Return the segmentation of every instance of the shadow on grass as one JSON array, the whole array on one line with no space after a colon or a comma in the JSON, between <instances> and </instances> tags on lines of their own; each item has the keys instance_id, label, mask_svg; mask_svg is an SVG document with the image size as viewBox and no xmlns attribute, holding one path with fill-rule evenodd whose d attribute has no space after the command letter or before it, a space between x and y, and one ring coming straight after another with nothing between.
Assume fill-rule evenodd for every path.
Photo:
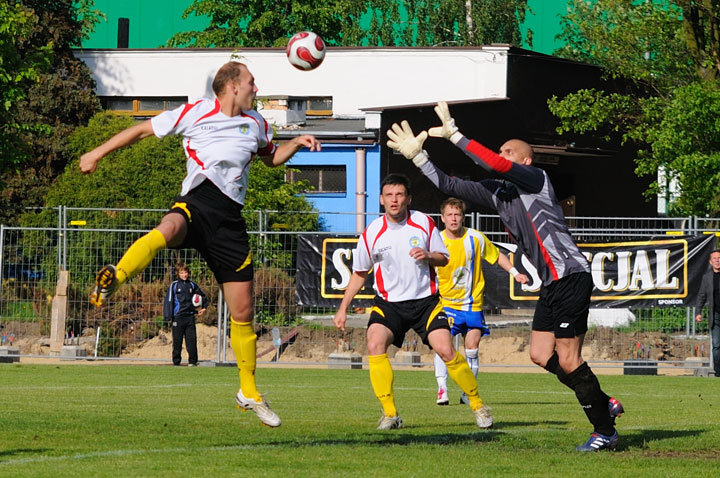
<instances>
[{"instance_id":1,"label":"shadow on grass","mask_svg":"<svg viewBox=\"0 0 720 478\"><path fill-rule=\"evenodd\" d=\"M394 445L415 445L419 444L440 445L464 445L476 443L485 443L495 441L504 433L500 432L483 431L464 433L453 433L431 434L426 435L407 433L407 428L400 431L379 432L375 434L333 439L334 438L318 439L309 438L304 440L280 441L262 444L266 445L282 447L293 446L297 447L306 446L334 446L375 445L385 446Z\"/></svg>"},{"instance_id":2,"label":"shadow on grass","mask_svg":"<svg viewBox=\"0 0 720 478\"><path fill-rule=\"evenodd\" d=\"M526 402L510 401L493 401L490 405L492 406L505 405L509 406L526 405L532 406L541 405L566 406L568 405L568 401L530 401Z\"/></svg>"},{"instance_id":3,"label":"shadow on grass","mask_svg":"<svg viewBox=\"0 0 720 478\"><path fill-rule=\"evenodd\" d=\"M49 449L37 448L31 449L21 448L16 449L12 449L4 450L0 451L0 464L5 460L3 459L12 458L21 455L29 454L34 455L41 454L45 452L49 451Z\"/></svg>"},{"instance_id":4,"label":"shadow on grass","mask_svg":"<svg viewBox=\"0 0 720 478\"><path fill-rule=\"evenodd\" d=\"M620 441L618 446L618 450L625 450L629 448L646 448L647 443L662 440L686 437L697 437L709 430L657 430L651 429L629 432L623 432L621 426L618 431L620 435Z\"/></svg>"}]
</instances>

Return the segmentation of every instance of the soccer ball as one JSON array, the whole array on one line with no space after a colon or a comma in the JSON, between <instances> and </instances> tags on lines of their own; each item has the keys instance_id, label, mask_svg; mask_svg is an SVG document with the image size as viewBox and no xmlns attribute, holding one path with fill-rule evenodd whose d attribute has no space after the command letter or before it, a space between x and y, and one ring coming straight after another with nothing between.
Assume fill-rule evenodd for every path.
<instances>
[{"instance_id":1,"label":"soccer ball","mask_svg":"<svg viewBox=\"0 0 720 478\"><path fill-rule=\"evenodd\" d=\"M304 31L295 34L290 40L286 49L286 53L288 60L295 68L306 71L315 69L322 63L324 58L326 49L324 41L317 34L308 31Z\"/></svg>"},{"instance_id":2,"label":"soccer ball","mask_svg":"<svg viewBox=\"0 0 720 478\"><path fill-rule=\"evenodd\" d=\"M194 294L192 297L192 305L196 308L200 307L202 304L202 297L198 294Z\"/></svg>"}]
</instances>

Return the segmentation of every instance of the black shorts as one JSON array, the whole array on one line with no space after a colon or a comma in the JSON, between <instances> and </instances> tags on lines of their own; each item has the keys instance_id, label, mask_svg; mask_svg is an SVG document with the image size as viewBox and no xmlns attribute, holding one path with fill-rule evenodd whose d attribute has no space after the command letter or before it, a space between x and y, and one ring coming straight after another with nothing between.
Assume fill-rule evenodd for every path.
<instances>
[{"instance_id":1,"label":"black shorts","mask_svg":"<svg viewBox=\"0 0 720 478\"><path fill-rule=\"evenodd\" d=\"M368 326L375 323L381 324L388 328L393 334L393 343L396 347L401 348L406 334L411 328L419 335L425 345L429 345L427 337L432 330L443 329L450 330L448 319L439 300L439 296L435 295L421 299L396 302L388 302L376 296L372 305Z\"/></svg>"},{"instance_id":2,"label":"black shorts","mask_svg":"<svg viewBox=\"0 0 720 478\"><path fill-rule=\"evenodd\" d=\"M232 282L244 282L253 280L253 267L246 224L242 214L242 205L232 200L220 191L211 181L206 179L186 195L177 197L169 212L182 214L188 226L188 232L182 244L173 248L194 248L200 252L219 283Z\"/></svg>"},{"instance_id":3,"label":"black shorts","mask_svg":"<svg viewBox=\"0 0 720 478\"><path fill-rule=\"evenodd\" d=\"M583 272L570 275L556 281L541 290L533 319L532 330L539 331L553 331L556 338L574 338L587 332L587 321L593 284L591 274Z\"/></svg>"}]
</instances>

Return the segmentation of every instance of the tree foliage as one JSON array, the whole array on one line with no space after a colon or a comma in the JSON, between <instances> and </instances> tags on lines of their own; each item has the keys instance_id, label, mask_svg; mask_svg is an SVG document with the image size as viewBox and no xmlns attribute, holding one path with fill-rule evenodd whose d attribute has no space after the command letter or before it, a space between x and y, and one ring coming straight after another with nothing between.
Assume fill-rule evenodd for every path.
<instances>
[{"instance_id":1,"label":"tree foliage","mask_svg":"<svg viewBox=\"0 0 720 478\"><path fill-rule=\"evenodd\" d=\"M720 162L720 101L720 42L719 29L720 2L713 0L655 0L648 2L629 0L573 0L568 14L563 18L563 31L560 37L566 44L557 54L603 67L610 77L627 79L634 83L634 92L609 92L601 90L582 90L562 98L552 98L549 102L550 109L560 120L559 132L596 132L607 136L616 131L626 141L631 141L639 146L636 172L641 175L660 175L661 181L655 181L647 192L648 196L667 193L669 181L676 181L682 192L669 205L670 214L717 215L720 211Z\"/></svg>"},{"instance_id":2,"label":"tree foliage","mask_svg":"<svg viewBox=\"0 0 720 478\"><path fill-rule=\"evenodd\" d=\"M15 159L14 164L0 164L0 182L4 186L0 199L0 222L11 222L23 206L37 206L42 204L49 185L64 169L67 163L74 160L67 150L67 139L74 128L87 122L100 106L94 91L94 82L90 72L84 63L74 57L71 47L79 46L97 20L97 14L91 10L91 0L23 0L18 3L24 11L29 12L34 20L23 36L16 42L16 51L20 58L32 58L44 51L48 54L45 67L17 84L23 92L14 99L12 117L15 124L34 125L17 131L13 138L15 150L24 152L23 157Z\"/></svg>"},{"instance_id":3,"label":"tree foliage","mask_svg":"<svg viewBox=\"0 0 720 478\"><path fill-rule=\"evenodd\" d=\"M76 160L71 162L48 191L45 206L52 207L63 205L71 207L110 208L166 209L180 192L180 185L186 173L186 158L182 148L180 136L170 136L160 139L153 136L111 153L100 162L95 172L85 175L81 173ZM245 208L249 215L248 220L253 228L258 225L250 211L269 210L280 211L272 217L274 222L286 224L293 230L312 230L318 220L312 215L287 214L287 211L297 211L312 212L312 207L300 193L306 185L301 183L289 183L285 181L286 167L269 168L257 159L251 165L249 186ZM73 158L78 158L119 132L134 124L133 118L106 112L95 114L86 127L79 127L69 136L68 151Z\"/></svg>"},{"instance_id":4,"label":"tree foliage","mask_svg":"<svg viewBox=\"0 0 720 478\"><path fill-rule=\"evenodd\" d=\"M52 44L47 43L34 46L30 49L25 46L34 29L37 29L39 19L32 10L18 3L0 2L0 170L13 166L20 162L27 152L20 138L20 133L33 128L30 124L21 122L17 117L18 102L25 97L28 84L37 81L39 74L49 66Z\"/></svg>"},{"instance_id":5,"label":"tree foliage","mask_svg":"<svg viewBox=\"0 0 720 478\"><path fill-rule=\"evenodd\" d=\"M178 33L170 39L167 46L224 47L259 47L284 46L295 31L310 30L320 35L331 46L427 46L450 45L464 46L491 43L521 43L520 27L527 8L527 0L317 0L313 2L265 0L195 0L184 13L185 18L190 15L207 16L211 22L204 30Z\"/></svg>"}]
</instances>

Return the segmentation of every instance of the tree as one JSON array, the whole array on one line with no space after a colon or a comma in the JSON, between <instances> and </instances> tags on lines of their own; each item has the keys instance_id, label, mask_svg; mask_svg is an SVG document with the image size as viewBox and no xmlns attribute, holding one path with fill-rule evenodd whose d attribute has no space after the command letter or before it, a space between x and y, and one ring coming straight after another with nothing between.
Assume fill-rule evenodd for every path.
<instances>
[{"instance_id":1,"label":"tree","mask_svg":"<svg viewBox=\"0 0 720 478\"><path fill-rule=\"evenodd\" d=\"M323 37L328 44L342 44L342 35L351 35L361 12L363 2L352 0L317 0L312 2L265 0L195 0L183 14L183 19L192 14L210 17L210 23L205 30L178 33L169 40L168 46L173 47L183 46L204 47L257 47L284 46L292 34L298 31L311 30Z\"/></svg>"},{"instance_id":2,"label":"tree","mask_svg":"<svg viewBox=\"0 0 720 478\"><path fill-rule=\"evenodd\" d=\"M180 136L174 135L159 139L153 136L111 153L99 163L97 170L93 174L83 175L75 162L67 165L65 170L48 191L45 206L52 207L57 206L115 208L143 208L160 209L167 208L175 196L179 195L180 185L186 173L185 167L186 159L182 146ZM250 174L251 178L246 199L245 210L312 211L312 207L300 193L307 184L301 183L286 183L286 167L269 168L259 160L254 160L251 166ZM68 151L73 157L77 157L101 144L117 133L133 125L135 121L130 117L107 112L95 114L86 126L77 128L71 135L68 142ZM291 215L279 219L299 230L308 226Z\"/></svg>"},{"instance_id":3,"label":"tree","mask_svg":"<svg viewBox=\"0 0 720 478\"><path fill-rule=\"evenodd\" d=\"M331 46L397 46L480 45L486 43L521 43L519 25L523 20L527 6L527 0L320 0L313 2L264 0L196 0L183 14L184 18L192 14L210 16L210 23L205 30L179 33L170 39L167 46L222 47L257 47L284 46L295 31L310 30L320 35Z\"/></svg>"},{"instance_id":4,"label":"tree","mask_svg":"<svg viewBox=\"0 0 720 478\"><path fill-rule=\"evenodd\" d=\"M561 38L567 45L556 54L602 66L609 77L629 79L634 85L632 91L610 92L599 90L581 90L562 99L552 98L549 102L550 109L560 120L559 132L600 133L606 137L617 132L625 142L633 142L639 146L636 172L641 175L660 175L664 180L653 182L646 195L667 194L670 181L678 182L681 194L670 203L669 213L680 215L717 215L720 211L720 120L720 38L717 33L719 29L720 2L688 0L640 2L629 0L573 0L569 14L564 17Z\"/></svg>"},{"instance_id":5,"label":"tree","mask_svg":"<svg viewBox=\"0 0 720 478\"><path fill-rule=\"evenodd\" d=\"M36 71L32 78L27 77L16 86L23 91L15 98L11 116L15 124L33 125L19 129L13 138L15 150L25 153L11 164L5 163L0 170L0 182L4 185L0 198L0 222L14 221L24 206L38 206L42 204L49 185L64 169L67 163L77 159L67 152L67 139L76 126L87 123L88 119L101 107L94 91L94 82L90 72L84 63L74 57L71 47L79 46L97 20L97 14L90 9L91 0L44 0L24 0L17 4L35 20L16 43L16 51L19 58L34 58L41 52L47 53L45 68Z\"/></svg>"},{"instance_id":6,"label":"tree","mask_svg":"<svg viewBox=\"0 0 720 478\"><path fill-rule=\"evenodd\" d=\"M20 138L20 134L33 128L31 124L20 122L16 116L18 102L25 97L26 88L29 83L37 81L39 74L49 66L52 45L48 43L35 45L31 48L24 48L24 45L38 24L38 18L31 9L16 3L0 2L0 171L18 164L27 152Z\"/></svg>"}]
</instances>

